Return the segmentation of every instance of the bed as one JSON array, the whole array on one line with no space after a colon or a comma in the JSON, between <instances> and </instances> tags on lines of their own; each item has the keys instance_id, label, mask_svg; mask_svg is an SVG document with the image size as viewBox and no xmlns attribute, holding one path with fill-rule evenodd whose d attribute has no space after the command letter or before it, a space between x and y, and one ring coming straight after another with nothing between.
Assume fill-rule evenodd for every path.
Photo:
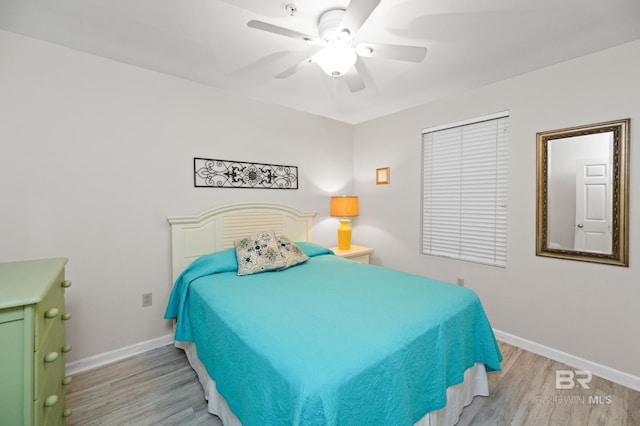
<instances>
[{"instance_id":1,"label":"bed","mask_svg":"<svg viewBox=\"0 0 640 426\"><path fill-rule=\"evenodd\" d=\"M491 328L477 295L468 289L422 277L342 258L312 241L312 220L315 214L272 203L241 203L214 208L195 215L171 217L173 286L165 317L175 320L175 345L184 350L204 389L209 411L219 416L225 426L280 425L455 425L462 410L477 395L488 395L487 371L499 370L502 357ZM243 238L264 234L275 236L280 250L293 248L301 256L298 264L272 266L270 271L246 273L245 257L240 256Z\"/></svg>"}]
</instances>

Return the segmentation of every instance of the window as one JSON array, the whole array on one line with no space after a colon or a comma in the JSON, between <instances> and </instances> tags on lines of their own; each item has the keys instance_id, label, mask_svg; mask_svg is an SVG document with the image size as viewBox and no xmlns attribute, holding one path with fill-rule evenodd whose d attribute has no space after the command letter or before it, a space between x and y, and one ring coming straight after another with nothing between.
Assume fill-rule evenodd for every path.
<instances>
[{"instance_id":1,"label":"window","mask_svg":"<svg viewBox=\"0 0 640 426\"><path fill-rule=\"evenodd\" d=\"M503 267L506 266L508 131L508 111L456 124L423 130L423 182L422 253Z\"/></svg>"}]
</instances>

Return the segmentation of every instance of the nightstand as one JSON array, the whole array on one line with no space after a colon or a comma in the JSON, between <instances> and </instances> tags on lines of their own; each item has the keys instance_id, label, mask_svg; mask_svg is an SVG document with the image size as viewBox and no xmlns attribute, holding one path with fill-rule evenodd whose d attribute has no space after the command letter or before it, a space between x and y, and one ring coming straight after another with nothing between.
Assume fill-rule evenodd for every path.
<instances>
[{"instance_id":1,"label":"nightstand","mask_svg":"<svg viewBox=\"0 0 640 426\"><path fill-rule=\"evenodd\" d=\"M370 256L374 249L366 247L358 246L352 244L350 250L341 250L336 247L329 247L337 256L368 264Z\"/></svg>"}]
</instances>

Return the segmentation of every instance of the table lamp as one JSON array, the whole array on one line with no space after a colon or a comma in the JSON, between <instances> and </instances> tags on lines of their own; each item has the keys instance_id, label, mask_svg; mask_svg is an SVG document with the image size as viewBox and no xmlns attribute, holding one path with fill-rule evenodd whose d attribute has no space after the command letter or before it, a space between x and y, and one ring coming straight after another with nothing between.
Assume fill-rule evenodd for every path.
<instances>
[{"instance_id":1,"label":"table lamp","mask_svg":"<svg viewBox=\"0 0 640 426\"><path fill-rule=\"evenodd\" d=\"M330 215L334 217L340 217L340 226L338 229L338 246L339 250L349 250L351 246L351 239L352 231L350 227L350 220L346 217L354 217L359 215L358 196L335 196L331 198L330 211Z\"/></svg>"}]
</instances>

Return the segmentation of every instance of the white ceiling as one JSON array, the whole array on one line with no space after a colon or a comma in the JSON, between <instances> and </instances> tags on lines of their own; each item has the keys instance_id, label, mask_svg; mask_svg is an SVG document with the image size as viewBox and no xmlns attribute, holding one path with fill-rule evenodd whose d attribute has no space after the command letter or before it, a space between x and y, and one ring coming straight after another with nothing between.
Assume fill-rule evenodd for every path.
<instances>
[{"instance_id":1,"label":"white ceiling","mask_svg":"<svg viewBox=\"0 0 640 426\"><path fill-rule=\"evenodd\" d=\"M130 64L195 81L258 99L354 124L456 93L640 38L640 0L383 0L358 33L356 41L422 46L429 49L425 61L418 64L364 57L366 89L352 94L342 80L329 77L316 66L310 66L283 81L272 77L313 54L317 49L307 43L247 27L246 23L253 19L316 35L318 16L327 9L348 7L347 0L0 0L0 28ZM289 16L285 10L285 3L294 3L299 11L296 16Z\"/></svg>"}]
</instances>

